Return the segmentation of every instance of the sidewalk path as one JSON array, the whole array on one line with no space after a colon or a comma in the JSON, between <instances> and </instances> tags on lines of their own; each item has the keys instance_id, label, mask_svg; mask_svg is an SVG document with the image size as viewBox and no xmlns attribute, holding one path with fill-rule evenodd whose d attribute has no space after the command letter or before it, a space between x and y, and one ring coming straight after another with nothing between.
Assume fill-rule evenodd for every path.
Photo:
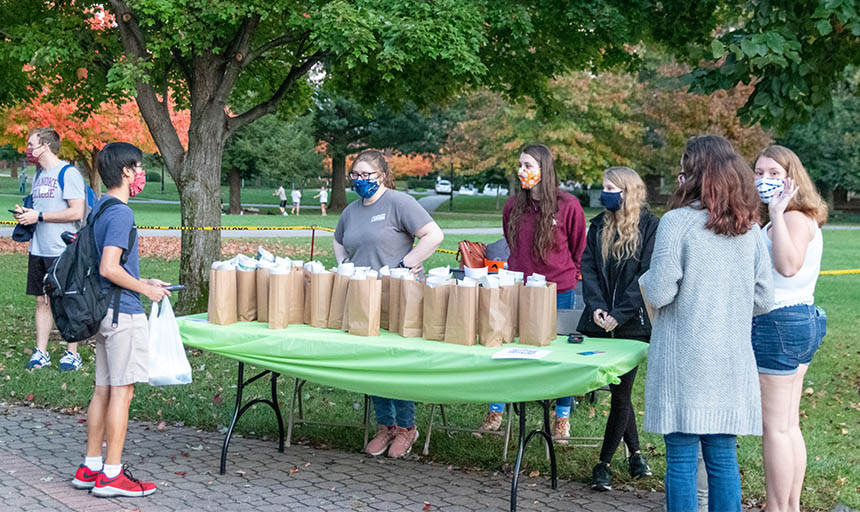
<instances>
[{"instance_id":1,"label":"sidewalk path","mask_svg":"<svg viewBox=\"0 0 860 512\"><path fill-rule=\"evenodd\" d=\"M422 461L414 455L405 460L375 459L360 454L301 446L289 447L284 454L277 452L276 441L252 440L234 436L231 443L226 476L218 475L221 434L171 426L160 432L150 423L130 422L124 461L130 463L134 476L156 482L160 489L147 498L100 499L71 486L70 481L86 446L86 424L81 416L67 416L37 408L13 407L0 403L0 502L3 510L28 512L57 511L121 512L130 510L151 511L203 510L208 511L367 511L388 510L458 512L507 510L511 476L502 473L470 472ZM561 480L557 491L551 489L548 477L524 478L520 481L518 510L635 512L662 511L663 494L637 490L602 493L591 491L586 484Z\"/></svg>"}]
</instances>

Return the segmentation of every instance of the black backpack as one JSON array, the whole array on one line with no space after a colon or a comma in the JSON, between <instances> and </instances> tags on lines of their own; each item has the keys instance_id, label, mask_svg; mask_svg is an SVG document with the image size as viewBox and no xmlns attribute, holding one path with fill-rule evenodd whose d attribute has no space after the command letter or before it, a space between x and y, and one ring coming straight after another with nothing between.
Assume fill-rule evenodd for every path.
<instances>
[{"instance_id":1,"label":"black backpack","mask_svg":"<svg viewBox=\"0 0 860 512\"><path fill-rule=\"evenodd\" d=\"M111 303L113 307L113 325L117 326L119 315L119 305L122 288L112 284L107 290L103 289L99 270L100 260L95 241L94 223L109 207L123 203L118 199L110 197L95 211L91 212L86 225L77 233L76 237L50 267L44 279L44 290L49 299L54 321L63 339L70 343L89 339L97 333ZM136 228L132 227L129 236L128 248L132 248L136 237ZM121 254L120 265L125 264L128 257L126 249Z\"/></svg>"}]
</instances>

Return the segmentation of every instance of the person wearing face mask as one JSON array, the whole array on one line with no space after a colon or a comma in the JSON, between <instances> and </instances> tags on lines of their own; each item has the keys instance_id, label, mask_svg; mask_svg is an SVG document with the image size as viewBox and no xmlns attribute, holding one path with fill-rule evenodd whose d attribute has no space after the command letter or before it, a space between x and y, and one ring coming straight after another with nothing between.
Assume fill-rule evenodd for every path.
<instances>
[{"instance_id":1,"label":"person wearing face mask","mask_svg":"<svg viewBox=\"0 0 860 512\"><path fill-rule=\"evenodd\" d=\"M155 492L156 484L135 479L121 461L128 421L128 412L136 383L148 381L149 361L149 335L147 319L139 297L141 292L154 302L158 302L171 293L163 287L169 284L159 279L140 279L138 241L134 231L134 213L127 204L129 198L141 192L145 184L145 174L141 165L142 151L131 144L120 142L106 145L98 154L98 171L107 190L93 208L92 223L103 290L107 290L112 284L121 289L117 315L112 301L95 337L96 366L94 391L87 413L87 447L84 459L78 468L72 483L77 489L91 489L93 494L100 497L143 497ZM105 458L101 456L106 442Z\"/></svg>"},{"instance_id":2,"label":"person wearing face mask","mask_svg":"<svg viewBox=\"0 0 860 512\"><path fill-rule=\"evenodd\" d=\"M645 184L635 170L625 167L609 167L603 173L603 190L600 200L606 210L591 220L587 235L587 243L582 259L582 281L585 306L577 330L587 336L632 339L650 342L651 326L637 281L649 268L659 219L647 208ZM593 468L592 488L603 491L611 490L612 483L610 465L615 451L623 438L631 454L627 462L630 474L634 479L652 475L650 469L640 450L635 411L630 398L638 367L620 377L621 383L610 385L611 403L598 464Z\"/></svg>"},{"instance_id":3,"label":"person wearing face mask","mask_svg":"<svg viewBox=\"0 0 860 512\"><path fill-rule=\"evenodd\" d=\"M425 209L411 195L393 190L394 178L382 153L376 150L365 150L360 153L353 162L349 175L353 182L353 188L360 197L345 208L339 219L334 236L333 248L337 263L348 261L358 266L368 266L377 271L384 266L391 268L409 268L416 274L423 273L423 262L432 255L444 238L442 231ZM419 434L414 421L414 402L373 396L372 400L378 425L378 432L365 448L366 453L377 457L384 453L393 458L402 457L409 453ZM415 237L419 242L413 246Z\"/></svg>"},{"instance_id":4,"label":"person wearing face mask","mask_svg":"<svg viewBox=\"0 0 860 512\"><path fill-rule=\"evenodd\" d=\"M788 148L775 145L761 151L755 164L756 187L762 202L767 205L768 222L762 230L762 237L771 254L774 289L774 308L768 313L752 319L752 342L758 368L761 396L763 428L762 446L768 512L798 511L806 466L806 448L799 424L799 406L805 373L826 331L826 318L821 310L814 306L814 290L820 269L823 247L821 227L827 220L828 209L796 154Z\"/></svg>"},{"instance_id":5,"label":"person wearing face mask","mask_svg":"<svg viewBox=\"0 0 860 512\"><path fill-rule=\"evenodd\" d=\"M507 269L523 272L526 276L536 273L546 275L546 281L557 283L557 309L573 309L582 256L586 243L586 233L584 212L579 202L575 197L559 188L554 167L554 158L549 148L541 144L532 144L524 147L520 152L518 173L521 189L506 202L503 212L503 230L510 249ZM565 444L570 431L569 418L573 397L557 398L552 431L553 438L560 438L559 443ZM478 431L493 431L500 429L505 403L492 403Z\"/></svg>"},{"instance_id":6,"label":"person wearing face mask","mask_svg":"<svg viewBox=\"0 0 860 512\"><path fill-rule=\"evenodd\" d=\"M35 226L29 248L26 294L36 297L35 323L36 327L36 346L30 359L26 365L27 369L39 369L51 365L51 359L47 350L48 338L53 325L53 320L48 300L43 287L44 276L53 263L65 249L66 245L61 238L61 234L66 231L75 232L79 229L86 210L86 188L80 171L57 157L60 149L60 136L52 127L36 129L29 135L26 151L27 162L41 168L34 177L31 188L34 208L26 208L16 205L14 217L19 224L26 226ZM77 343L68 343L66 353L61 357L59 365L62 371L79 370L82 366L82 360L77 351Z\"/></svg>"}]
</instances>

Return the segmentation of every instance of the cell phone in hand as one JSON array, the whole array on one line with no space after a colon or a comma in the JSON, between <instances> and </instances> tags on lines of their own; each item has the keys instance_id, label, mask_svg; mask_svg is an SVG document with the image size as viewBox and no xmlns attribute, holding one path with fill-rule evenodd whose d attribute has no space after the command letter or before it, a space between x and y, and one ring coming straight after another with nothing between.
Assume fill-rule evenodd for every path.
<instances>
[{"instance_id":1,"label":"cell phone in hand","mask_svg":"<svg viewBox=\"0 0 860 512\"><path fill-rule=\"evenodd\" d=\"M164 289L172 292L173 291L180 291L185 289L185 285L169 285L164 287Z\"/></svg>"},{"instance_id":2,"label":"cell phone in hand","mask_svg":"<svg viewBox=\"0 0 860 512\"><path fill-rule=\"evenodd\" d=\"M22 213L24 212L20 212L16 210L10 209L8 211L13 214L17 214Z\"/></svg>"}]
</instances>

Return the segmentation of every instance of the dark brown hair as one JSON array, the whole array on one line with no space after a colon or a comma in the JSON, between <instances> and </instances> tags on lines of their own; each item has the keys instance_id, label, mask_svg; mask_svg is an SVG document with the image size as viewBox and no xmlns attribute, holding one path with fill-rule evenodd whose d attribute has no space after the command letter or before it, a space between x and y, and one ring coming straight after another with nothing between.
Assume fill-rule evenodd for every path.
<instances>
[{"instance_id":1,"label":"dark brown hair","mask_svg":"<svg viewBox=\"0 0 860 512\"><path fill-rule=\"evenodd\" d=\"M531 189L518 189L515 198L515 203L510 215L506 237L508 244L512 247L516 245L522 217L528 208L536 208L538 212L538 221L533 242L532 252L534 256L542 261L546 261L547 254L554 248L553 225L553 219L558 210L558 183L554 168L554 161L552 153L549 148L542 144L525 145L520 152L532 156L538 163L541 174L541 181Z\"/></svg>"},{"instance_id":2,"label":"dark brown hair","mask_svg":"<svg viewBox=\"0 0 860 512\"><path fill-rule=\"evenodd\" d=\"M58 155L60 150L60 137L57 131L51 127L43 127L35 130L32 133L36 135L40 144L44 144L48 146L51 151L54 155Z\"/></svg>"},{"instance_id":3,"label":"dark brown hair","mask_svg":"<svg viewBox=\"0 0 860 512\"><path fill-rule=\"evenodd\" d=\"M681 162L681 169L685 176L685 181L669 201L669 210L688 206L708 210L708 220L705 227L717 234L735 236L743 234L750 230L753 224L759 222L759 199L754 182L754 173L747 163L735 150L729 141L719 136L701 136L691 138L687 144Z\"/></svg>"},{"instance_id":4,"label":"dark brown hair","mask_svg":"<svg viewBox=\"0 0 860 512\"><path fill-rule=\"evenodd\" d=\"M377 172L381 175L380 183L390 189L395 189L395 183L394 176L389 167L382 152L374 149L367 149L360 152L352 163L349 172L351 173L357 163L362 162L366 162Z\"/></svg>"}]
</instances>

